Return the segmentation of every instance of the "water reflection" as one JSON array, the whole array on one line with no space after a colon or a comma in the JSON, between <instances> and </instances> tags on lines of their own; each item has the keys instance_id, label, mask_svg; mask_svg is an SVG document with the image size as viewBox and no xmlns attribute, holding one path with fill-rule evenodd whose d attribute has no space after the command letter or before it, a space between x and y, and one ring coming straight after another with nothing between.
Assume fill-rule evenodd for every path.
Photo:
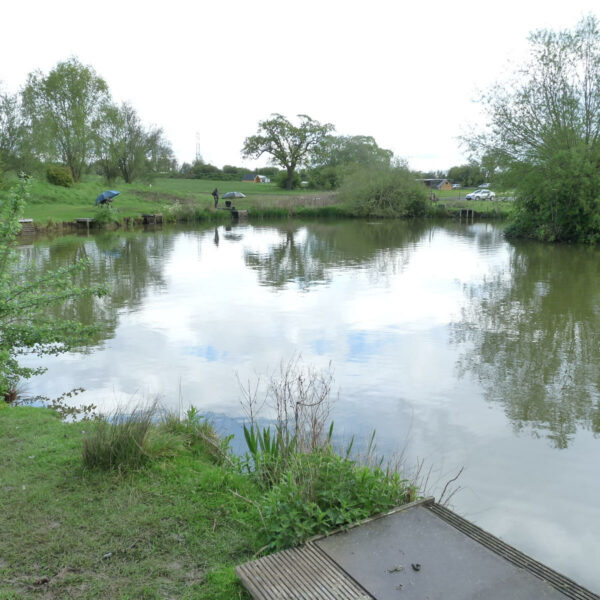
<instances>
[{"instance_id":1,"label":"water reflection","mask_svg":"<svg viewBox=\"0 0 600 600\"><path fill-rule=\"evenodd\" d=\"M598 368L600 357L599 333L600 329L600 254L597 250L564 246L553 247L539 244L522 244L512 248L509 264L483 280L464 286L465 300L461 320L453 324L454 343L468 342L468 348L458 360L458 369L461 376L471 373L480 381L487 400L502 404L506 414L517 431L528 430L534 435L545 435L558 448L567 448L578 427L590 429L596 436L600 431L600 380Z\"/></svg>"},{"instance_id":2,"label":"water reflection","mask_svg":"<svg viewBox=\"0 0 600 600\"><path fill-rule=\"evenodd\" d=\"M68 236L52 239L44 239L20 248L19 259L23 265L28 264L36 276L51 270L55 270L84 258L89 260L90 268L77 274L76 285L81 288L105 282L110 287L110 295L104 298L88 297L77 298L62 305L52 305L48 310L56 319L75 320L87 324L101 324L101 330L95 342L112 338L118 325L118 311L122 309L134 310L140 307L149 288L160 289L165 287L163 273L164 261L172 246L172 237L155 233L107 233L88 237Z\"/></svg>"},{"instance_id":3,"label":"water reflection","mask_svg":"<svg viewBox=\"0 0 600 600\"><path fill-rule=\"evenodd\" d=\"M248 247L245 251L245 262L247 266L257 271L262 284L280 289L290 282L296 283L300 289L307 290L312 286L331 281L332 269L355 267L371 267L375 275L393 275L402 270L409 258L409 249L413 249L431 225L424 223L401 223L379 222L369 223L362 221L338 223L311 223L310 225L288 224L278 228L279 240L264 253Z\"/></svg>"}]
</instances>

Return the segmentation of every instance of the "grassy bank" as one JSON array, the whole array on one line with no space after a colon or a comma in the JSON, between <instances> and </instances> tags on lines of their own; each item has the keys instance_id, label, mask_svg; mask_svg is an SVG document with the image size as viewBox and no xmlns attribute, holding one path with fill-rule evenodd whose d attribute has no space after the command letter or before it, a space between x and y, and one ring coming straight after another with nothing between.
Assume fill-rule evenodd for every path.
<instances>
[{"instance_id":1,"label":"grassy bank","mask_svg":"<svg viewBox=\"0 0 600 600\"><path fill-rule=\"evenodd\" d=\"M239 209L252 211L253 216L261 217L280 216L304 210L312 214L329 211L334 204L338 213L344 213L344 208L339 205L332 193L304 193L300 191L287 192L272 184L257 184L250 182L235 182L158 178L151 183L137 182L132 184L116 183L111 188L119 190L120 194L112 203L112 219L117 220L139 217L143 214L163 213L166 219L177 220L204 220L217 221L230 219L230 214L226 211L214 209L214 202L210 192L217 186L221 194L229 191L239 191L245 194L246 198L235 200L234 204ZM90 176L71 188L56 186L35 177L31 183L30 196L23 218L32 218L36 224L45 225L75 220L79 218L95 218L105 209L94 206L97 195L110 187L101 178ZM225 206L222 199L219 206Z\"/></svg>"},{"instance_id":2,"label":"grassy bank","mask_svg":"<svg viewBox=\"0 0 600 600\"><path fill-rule=\"evenodd\" d=\"M0 599L35 598L197 598L216 599L247 598L232 569L254 555L293 545L323 530L323 522L331 529L415 498L415 489L397 475L358 465L327 450L291 454L282 461L284 447L257 430L248 434L252 453L245 459L230 458L214 449L224 443L213 436L206 422L193 415L182 421L171 418L151 425L137 444L121 444L129 439L129 432L114 434L115 425L102 421L64 423L51 409L16 407L0 403L0 529L3 535L0 550ZM141 448L140 463L133 466L122 459Z\"/></svg>"},{"instance_id":3,"label":"grassy bank","mask_svg":"<svg viewBox=\"0 0 600 600\"><path fill-rule=\"evenodd\" d=\"M218 465L201 447L187 448L174 456L151 462L147 467L128 473L97 471L84 468L82 461L82 440L91 423L64 423L49 409L0 406L0 528L2 532L2 548L0 552L0 598L229 598L244 597L233 572L233 566L248 559L263 545L259 515L244 501L234 495L232 489L249 498L258 498L260 490L250 479Z\"/></svg>"},{"instance_id":4,"label":"grassy bank","mask_svg":"<svg viewBox=\"0 0 600 600\"><path fill-rule=\"evenodd\" d=\"M230 191L239 191L245 194L246 198L235 200L234 205L239 209L249 211L252 219L284 218L291 216L316 217L354 217L354 208L340 201L336 194L332 192L305 190L284 191L273 184L258 184L251 182L239 182L186 179L156 178L152 183L139 181L132 184L116 183L112 187L120 191L120 195L114 200L109 220L121 222L125 219L138 218L143 214L162 213L166 221L203 221L228 222L231 217L227 210L215 210L211 192L217 186L221 194ZM31 195L23 217L33 219L37 226L45 227L82 218L100 218L106 213L106 209L95 207L94 202L98 194L109 187L100 177L90 176L70 189L52 185L44 180L34 178L31 185ZM505 217L511 212L512 202L469 202L463 199L465 191L461 191L463 197L440 197L439 203L431 205L431 216L454 216L460 208L473 208L481 217ZM221 199L220 206L225 205Z\"/></svg>"}]
</instances>

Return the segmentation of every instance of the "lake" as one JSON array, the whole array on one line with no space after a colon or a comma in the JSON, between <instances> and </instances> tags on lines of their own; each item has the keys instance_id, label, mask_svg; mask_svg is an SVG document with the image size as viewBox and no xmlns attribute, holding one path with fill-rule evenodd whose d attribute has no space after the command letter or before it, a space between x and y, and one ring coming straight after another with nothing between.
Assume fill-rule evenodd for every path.
<instances>
[{"instance_id":1,"label":"lake","mask_svg":"<svg viewBox=\"0 0 600 600\"><path fill-rule=\"evenodd\" d=\"M450 507L488 531L600 594L600 255L596 249L507 242L496 224L323 221L203 228L178 228L37 239L20 247L23 262L35 262L42 271L87 255L92 265L83 282L109 282L110 298L84 301L55 309L56 315L103 323L105 331L90 351L43 359L48 372L26 383L27 394L53 396L82 385L86 390L73 403L94 403L105 411L158 398L168 409L185 410L190 404L211 415L222 432L238 432L243 417L240 382L267 382L282 363L300 355L304 365L333 371L335 396L332 415L338 440L363 442L376 430L377 449L388 456L401 452L408 470L418 464L429 492L437 496L463 466Z\"/></svg>"}]
</instances>

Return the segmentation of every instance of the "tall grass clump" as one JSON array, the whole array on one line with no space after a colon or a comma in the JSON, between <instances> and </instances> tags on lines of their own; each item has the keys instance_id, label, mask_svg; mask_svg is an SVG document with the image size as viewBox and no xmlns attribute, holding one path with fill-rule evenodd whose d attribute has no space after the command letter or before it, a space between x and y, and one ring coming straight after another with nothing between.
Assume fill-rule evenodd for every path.
<instances>
[{"instance_id":1,"label":"tall grass clump","mask_svg":"<svg viewBox=\"0 0 600 600\"><path fill-rule=\"evenodd\" d=\"M229 447L233 434L223 438L218 435L211 421L199 413L195 406L189 406L183 418L178 414L170 412L163 415L161 426L163 430L181 438L184 445L194 454L203 454L218 464L226 463L234 465L229 455Z\"/></svg>"},{"instance_id":2,"label":"tall grass clump","mask_svg":"<svg viewBox=\"0 0 600 600\"><path fill-rule=\"evenodd\" d=\"M158 409L155 403L147 407L135 407L128 415L118 409L111 417L101 417L91 423L90 430L83 439L82 452L83 464L90 469L111 470L124 470L135 469L143 466L153 459L174 455L182 448L181 438L156 426Z\"/></svg>"},{"instance_id":3,"label":"tall grass clump","mask_svg":"<svg viewBox=\"0 0 600 600\"><path fill-rule=\"evenodd\" d=\"M427 193L423 185L418 183L405 165L397 165L390 168L359 168L346 176L339 192L339 197L341 201L350 205L351 209L356 216L371 217L400 217L405 218L422 217L427 214Z\"/></svg>"},{"instance_id":4,"label":"tall grass clump","mask_svg":"<svg viewBox=\"0 0 600 600\"><path fill-rule=\"evenodd\" d=\"M383 460L374 460L372 442L363 461L352 457L352 441L343 453L336 452L332 445L333 423L327 424L329 420L333 379L331 368L322 371L303 365L298 356L282 364L278 374L269 379L264 399L260 397L260 381L244 388L243 404L250 422L243 428L248 451L240 462L241 468L254 479L265 492L259 506L268 541L265 549L276 550L297 545L314 535L326 533L415 499L417 494L416 486L402 476L397 469L383 466ZM270 426L258 426L257 414L263 404L268 404L275 413L275 423Z\"/></svg>"}]
</instances>

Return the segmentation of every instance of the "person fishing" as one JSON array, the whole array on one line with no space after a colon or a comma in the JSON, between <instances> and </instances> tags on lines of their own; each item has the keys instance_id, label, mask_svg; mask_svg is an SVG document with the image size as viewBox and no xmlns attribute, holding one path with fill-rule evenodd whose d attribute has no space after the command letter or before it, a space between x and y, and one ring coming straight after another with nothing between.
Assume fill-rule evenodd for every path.
<instances>
[{"instance_id":1,"label":"person fishing","mask_svg":"<svg viewBox=\"0 0 600 600\"><path fill-rule=\"evenodd\" d=\"M212 195L214 199L214 207L217 208L218 203L219 199L219 195L218 188L215 188L212 193Z\"/></svg>"}]
</instances>

